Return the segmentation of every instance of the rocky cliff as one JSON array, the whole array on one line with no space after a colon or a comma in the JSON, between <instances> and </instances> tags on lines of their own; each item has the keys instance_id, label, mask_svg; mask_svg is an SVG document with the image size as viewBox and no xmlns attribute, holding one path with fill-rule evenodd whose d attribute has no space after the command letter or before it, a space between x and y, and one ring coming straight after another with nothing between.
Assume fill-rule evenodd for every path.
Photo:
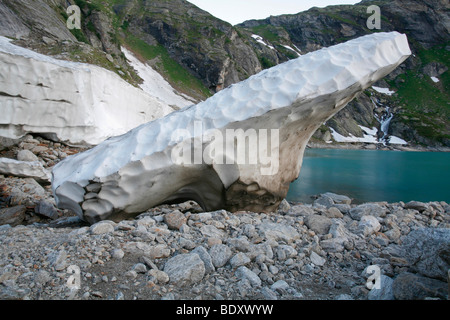
<instances>
[{"instance_id":1,"label":"rocky cliff","mask_svg":"<svg viewBox=\"0 0 450 320\"><path fill-rule=\"evenodd\" d=\"M240 27L264 35L274 46L281 41L291 41L303 54L327 46L379 30L368 30L366 22L371 14L367 12L368 5L377 4L381 10L381 31L398 31L407 34L414 55L396 72L377 84L376 88L383 88L388 90L368 90L345 109L331 120L315 136L320 139L329 139L328 127L345 136L363 137L365 132L360 126L371 128L377 126L380 141L385 134L398 136L413 144L432 146L442 145L449 146L450 142L448 80L450 19L448 13L450 7L447 1L426 0L422 1L397 0L393 1L372 1L366 0L354 5L331 6L324 8L315 8L293 15L285 15L244 22ZM388 118L390 121L389 126L382 127Z\"/></svg>"},{"instance_id":2,"label":"rocky cliff","mask_svg":"<svg viewBox=\"0 0 450 320\"><path fill-rule=\"evenodd\" d=\"M16 39L15 43L58 58L96 64L113 71L132 84L137 85L142 81L122 52L121 47L126 47L156 70L178 90L199 101L232 84L241 81L262 70L315 50L378 31L397 31L407 34L414 55L394 73L367 91L318 130L314 141L369 141L383 144L407 142L412 145L439 147L450 146L449 75L448 77L450 25L448 1L426 0L363 1L355 5L345 5L315 8L293 15L272 16L263 20L253 20L234 26L214 17L185 0L162 1L126 0L66 0L4 0L0 5L0 35ZM68 17L66 8L74 3L81 8L81 30L68 30L65 23ZM381 10L381 30L368 30L366 23L371 14L367 12L367 6L377 4Z\"/></svg>"}]
</instances>

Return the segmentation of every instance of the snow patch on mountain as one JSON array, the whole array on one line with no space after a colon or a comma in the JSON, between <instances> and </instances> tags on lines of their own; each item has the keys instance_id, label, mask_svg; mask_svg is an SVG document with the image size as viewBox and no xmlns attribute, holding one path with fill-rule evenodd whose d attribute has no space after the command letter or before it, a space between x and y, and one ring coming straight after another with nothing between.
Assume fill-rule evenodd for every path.
<instances>
[{"instance_id":1,"label":"snow patch on mountain","mask_svg":"<svg viewBox=\"0 0 450 320\"><path fill-rule=\"evenodd\" d=\"M185 95L183 96L176 91L159 73L146 63L141 62L132 52L123 47L121 49L132 67L136 70L139 76L144 82L140 85L141 89L150 95L160 100L164 103L168 105L177 107L179 109L194 104L194 98L187 99Z\"/></svg>"}]
</instances>

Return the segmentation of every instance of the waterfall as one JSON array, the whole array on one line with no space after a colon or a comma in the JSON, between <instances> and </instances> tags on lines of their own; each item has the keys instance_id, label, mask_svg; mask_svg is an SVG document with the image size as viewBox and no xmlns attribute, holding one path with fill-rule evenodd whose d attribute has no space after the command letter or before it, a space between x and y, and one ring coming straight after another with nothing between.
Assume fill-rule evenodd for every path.
<instances>
[{"instance_id":1,"label":"waterfall","mask_svg":"<svg viewBox=\"0 0 450 320\"><path fill-rule=\"evenodd\" d=\"M374 103L375 109L380 107L385 109L385 112L380 116L379 116L375 113L375 117L380 124L380 130L382 134L378 134L378 141L384 145L386 144L386 143L389 139L389 134L388 134L390 123L394 116L394 114L390 111L390 107L384 105L379 102L378 99L374 100L375 99L371 98L373 105Z\"/></svg>"},{"instance_id":2,"label":"waterfall","mask_svg":"<svg viewBox=\"0 0 450 320\"><path fill-rule=\"evenodd\" d=\"M383 132L383 136L381 139L384 141L388 136L388 132L390 123L393 117L394 116L392 112L390 112L390 108L388 107L386 107L386 114L382 116L380 120L379 121L381 125L381 131Z\"/></svg>"}]
</instances>

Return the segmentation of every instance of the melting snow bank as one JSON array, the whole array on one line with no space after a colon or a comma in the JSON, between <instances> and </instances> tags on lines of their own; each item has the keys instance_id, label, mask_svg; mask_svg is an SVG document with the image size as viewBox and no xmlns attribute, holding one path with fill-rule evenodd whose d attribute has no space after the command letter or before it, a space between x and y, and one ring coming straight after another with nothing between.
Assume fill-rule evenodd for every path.
<instances>
[{"instance_id":1,"label":"melting snow bank","mask_svg":"<svg viewBox=\"0 0 450 320\"><path fill-rule=\"evenodd\" d=\"M277 208L288 192L289 184L299 176L304 151L309 140L319 126L342 109L359 93L391 72L411 54L406 36L396 32L372 34L308 54L266 70L218 93L204 102L172 113L164 117L141 126L123 135L109 139L91 150L66 159L53 168L53 189L58 205L71 210L90 223L106 219L119 220L135 215L161 203L193 199L206 210L226 209L232 211L269 212ZM254 132L256 143L234 145L240 131L250 135ZM230 129L233 134L231 142L234 147L225 147L227 141L218 138L228 136ZM240 160L247 155L257 162ZM257 150L251 150L249 145L258 146ZM272 137L268 144L268 131Z\"/></svg>"},{"instance_id":2,"label":"melting snow bank","mask_svg":"<svg viewBox=\"0 0 450 320\"><path fill-rule=\"evenodd\" d=\"M373 86L371 87L376 91L380 93L385 94L390 96L396 92L394 91L392 91L388 88L384 88Z\"/></svg>"},{"instance_id":3,"label":"melting snow bank","mask_svg":"<svg viewBox=\"0 0 450 320\"><path fill-rule=\"evenodd\" d=\"M171 107L128 83L112 72L97 66L60 60L55 59L12 44L9 39L0 36L0 114L0 136L19 138L29 132L49 134L63 141L75 144L84 143L96 145L109 137L122 134L142 124L163 116L173 111Z\"/></svg>"}]
</instances>

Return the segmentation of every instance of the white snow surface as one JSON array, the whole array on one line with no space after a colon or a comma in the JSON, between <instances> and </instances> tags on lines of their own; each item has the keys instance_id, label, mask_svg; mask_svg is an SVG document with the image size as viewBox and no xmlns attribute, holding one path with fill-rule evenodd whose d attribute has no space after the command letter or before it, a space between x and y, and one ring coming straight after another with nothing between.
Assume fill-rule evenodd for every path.
<instances>
[{"instance_id":1,"label":"white snow surface","mask_svg":"<svg viewBox=\"0 0 450 320\"><path fill-rule=\"evenodd\" d=\"M332 135L333 139L337 142L344 142L349 143L353 142L368 143L385 143L379 141L377 137L378 129L375 127L371 129L361 125L358 126L365 132L364 137L356 137L350 134L350 136L348 137L342 135L337 132L332 128L330 128ZM388 138L389 144L405 145L409 144L404 140L395 136L389 136Z\"/></svg>"},{"instance_id":2,"label":"white snow surface","mask_svg":"<svg viewBox=\"0 0 450 320\"><path fill-rule=\"evenodd\" d=\"M193 99L189 100L178 94L176 90L156 71L152 67L145 63L143 63L130 51L123 47L121 49L132 67L137 71L139 77L143 79L143 82L140 86L145 92L152 96L157 98L167 105L174 106L181 108L194 104Z\"/></svg>"},{"instance_id":3,"label":"white snow surface","mask_svg":"<svg viewBox=\"0 0 450 320\"><path fill-rule=\"evenodd\" d=\"M277 50L274 47L266 43L262 37L258 35L253 34L252 37L253 38L259 43L273 50Z\"/></svg>"},{"instance_id":4,"label":"white snow surface","mask_svg":"<svg viewBox=\"0 0 450 320\"><path fill-rule=\"evenodd\" d=\"M431 77L432 81L436 83L438 83L440 80L436 77Z\"/></svg>"},{"instance_id":5,"label":"white snow surface","mask_svg":"<svg viewBox=\"0 0 450 320\"><path fill-rule=\"evenodd\" d=\"M291 47L287 45L283 45L284 48L285 46L285 48L294 52L299 56L300 56L300 53L295 50Z\"/></svg>"},{"instance_id":6,"label":"white snow surface","mask_svg":"<svg viewBox=\"0 0 450 320\"><path fill-rule=\"evenodd\" d=\"M376 91L380 93L385 94L390 96L396 92L394 91L392 91L388 88L383 88L375 86L372 86L372 88Z\"/></svg>"},{"instance_id":7,"label":"white snow surface","mask_svg":"<svg viewBox=\"0 0 450 320\"><path fill-rule=\"evenodd\" d=\"M408 143L404 140L398 137L394 136L389 136L389 143L392 144L403 145L407 145Z\"/></svg>"},{"instance_id":8,"label":"white snow surface","mask_svg":"<svg viewBox=\"0 0 450 320\"><path fill-rule=\"evenodd\" d=\"M60 162L54 169L53 191L66 182L88 184L88 180L94 177L107 177L117 172L128 163L133 163L151 155L155 155L178 143L172 140L172 133L178 129L187 130L192 137L198 137L209 129L222 128L229 124L261 116L272 111L297 105L301 109L304 101L309 101L322 96L335 94L358 84L356 92L367 88L380 78L392 70L411 54L406 36L397 32L384 33L380 32L365 36L340 44L303 55L297 58L261 72L240 83L231 86L217 93L212 97L194 106L185 108L131 130L127 134L109 139L95 148ZM199 120L203 126L203 132L195 132L194 127ZM161 167L163 163L148 163L144 166ZM144 170L152 170L148 167Z\"/></svg>"},{"instance_id":9,"label":"white snow surface","mask_svg":"<svg viewBox=\"0 0 450 320\"><path fill-rule=\"evenodd\" d=\"M355 137L351 133L349 137L344 136L335 131L333 128L330 128L332 135L333 139L337 142L345 142L349 143L351 142L372 143L378 143L377 137L373 135L369 134L364 134L364 136L362 137Z\"/></svg>"},{"instance_id":10,"label":"white snow surface","mask_svg":"<svg viewBox=\"0 0 450 320\"><path fill-rule=\"evenodd\" d=\"M0 114L0 135L11 138L18 138L30 132L51 134L62 140L73 144L84 143L95 145L112 136L123 134L142 124L171 113L173 108L123 80L117 74L94 65L59 60L12 44L11 40L0 36Z\"/></svg>"}]
</instances>

